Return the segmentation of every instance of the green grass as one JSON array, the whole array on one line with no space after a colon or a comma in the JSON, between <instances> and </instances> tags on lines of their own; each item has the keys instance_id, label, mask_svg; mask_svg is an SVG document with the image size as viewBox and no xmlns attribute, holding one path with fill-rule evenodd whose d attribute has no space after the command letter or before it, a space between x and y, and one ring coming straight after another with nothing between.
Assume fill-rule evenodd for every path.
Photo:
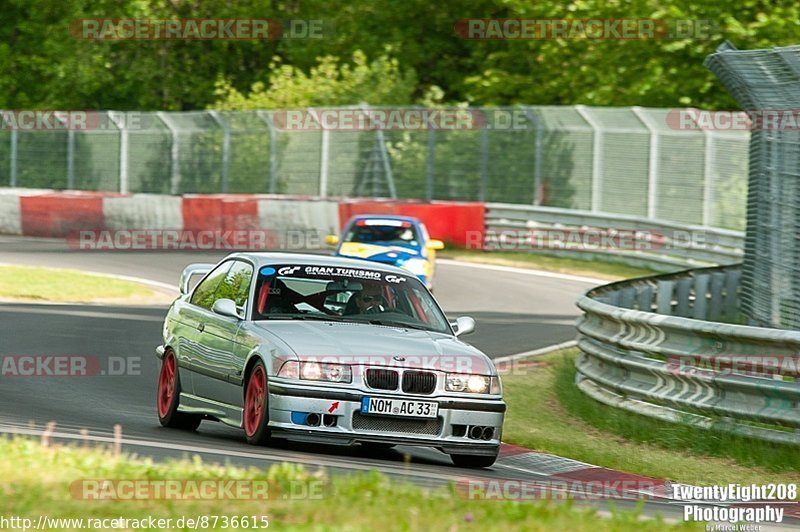
<instances>
[{"instance_id":1,"label":"green grass","mask_svg":"<svg viewBox=\"0 0 800 532\"><path fill-rule=\"evenodd\" d=\"M469 500L452 486L431 491L389 479L377 473L327 476L322 472L311 473L296 465L282 464L263 469L249 469L205 464L199 459L160 463L102 452L71 447L45 447L33 440L1 438L0 443L0 515L30 517L36 522L39 515L63 518L140 518L148 516L174 519L199 516L267 516L271 528L327 530L442 530L465 531L500 530L597 530L599 518L594 510L548 501L509 501ZM268 480L274 482L267 492L276 496L267 500L204 499L179 501L150 498L132 500L86 500L81 496L83 479L205 480ZM660 530L670 525L659 520L640 521L637 512L612 511L612 516L602 520L603 527L615 530ZM283 497L289 493L315 495L311 497Z\"/></svg>"},{"instance_id":2,"label":"green grass","mask_svg":"<svg viewBox=\"0 0 800 532\"><path fill-rule=\"evenodd\" d=\"M618 470L681 482L703 485L737 483L797 482L800 465L800 455L795 448L746 439L726 434L662 422L606 406L584 395L574 384L576 350L572 349L535 359L534 367L523 367L503 377L504 396L508 406L503 437L505 441L545 452L559 455Z\"/></svg>"},{"instance_id":3,"label":"green grass","mask_svg":"<svg viewBox=\"0 0 800 532\"><path fill-rule=\"evenodd\" d=\"M468 250L449 248L439 253L439 257L467 261L516 267L529 268L568 274L593 277L606 280L617 280L652 275L658 273L650 269L631 266L613 262L561 257L540 253Z\"/></svg>"},{"instance_id":4,"label":"green grass","mask_svg":"<svg viewBox=\"0 0 800 532\"><path fill-rule=\"evenodd\" d=\"M92 275L73 270L24 266L0 266L0 298L5 299L59 302L89 302L109 300L163 299L164 296L141 284L100 275Z\"/></svg>"}]
</instances>

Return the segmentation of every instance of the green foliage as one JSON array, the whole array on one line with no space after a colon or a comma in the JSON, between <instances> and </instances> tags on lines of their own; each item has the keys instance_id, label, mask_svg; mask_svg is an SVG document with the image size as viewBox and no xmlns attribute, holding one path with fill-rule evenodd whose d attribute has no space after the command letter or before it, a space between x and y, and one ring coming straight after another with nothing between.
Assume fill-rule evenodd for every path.
<instances>
[{"instance_id":1,"label":"green foliage","mask_svg":"<svg viewBox=\"0 0 800 532\"><path fill-rule=\"evenodd\" d=\"M268 84L260 81L253 84L248 95L243 95L226 80L218 80L216 88L217 100L211 107L226 110L245 110L318 106L349 105L364 102L370 104L403 104L409 102L417 82L415 72L408 70L402 72L398 60L385 54L370 62L362 51L358 50L352 54L352 65L340 62L338 58L333 56L320 57L317 64L311 68L308 74L296 67L282 63L280 57L275 57L271 64Z\"/></svg>"},{"instance_id":2,"label":"green foliage","mask_svg":"<svg viewBox=\"0 0 800 532\"><path fill-rule=\"evenodd\" d=\"M406 104L425 101L438 89L440 102L467 102L474 105L548 104L635 105L665 107L735 108L735 104L701 61L727 38L742 50L794 44L800 39L800 4L786 0L719 0L711 3L685 0L573 0L569 2L514 0L458 0L442 4L424 1L356 0L352 2L267 2L260 0L173 2L162 0L7 0L4 4L0 46L0 108L80 108L163 110L202 109L214 104L288 106L352 104L364 101L375 104ZM280 40L242 40L98 41L74 38L69 27L77 19L93 17L172 19L223 17L322 20L322 38L284 38ZM458 20L470 17L523 18L641 18L708 21L698 25L701 34L691 38L636 40L549 39L545 40L470 40L459 37L454 28Z\"/></svg>"}]
</instances>

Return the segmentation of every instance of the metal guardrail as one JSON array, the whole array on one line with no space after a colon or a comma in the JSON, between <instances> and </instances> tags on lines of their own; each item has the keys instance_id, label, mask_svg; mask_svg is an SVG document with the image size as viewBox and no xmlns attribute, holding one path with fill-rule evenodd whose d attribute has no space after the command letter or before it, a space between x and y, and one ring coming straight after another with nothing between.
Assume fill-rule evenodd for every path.
<instances>
[{"instance_id":1,"label":"metal guardrail","mask_svg":"<svg viewBox=\"0 0 800 532\"><path fill-rule=\"evenodd\" d=\"M619 282L592 289L576 302L585 314L578 323L580 356L577 362L576 384L587 395L606 404L663 420L722 430L774 442L800 445L800 332L760 328L730 323L738 318L741 265L708 268Z\"/></svg>"},{"instance_id":2,"label":"metal guardrail","mask_svg":"<svg viewBox=\"0 0 800 532\"><path fill-rule=\"evenodd\" d=\"M632 265L648 267L657 271L671 271L693 265L732 264L741 262L745 236L742 232L705 226L688 225L627 215L536 206L496 203L487 203L485 250L536 251L587 258L599 255Z\"/></svg>"}]
</instances>

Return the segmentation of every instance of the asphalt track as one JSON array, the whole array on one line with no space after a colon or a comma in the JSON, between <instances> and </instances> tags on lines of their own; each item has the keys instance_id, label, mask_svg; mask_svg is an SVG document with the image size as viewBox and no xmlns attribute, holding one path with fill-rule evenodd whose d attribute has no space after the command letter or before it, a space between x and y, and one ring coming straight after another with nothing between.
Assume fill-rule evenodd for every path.
<instances>
[{"instance_id":1,"label":"asphalt track","mask_svg":"<svg viewBox=\"0 0 800 532\"><path fill-rule=\"evenodd\" d=\"M87 438L95 442L109 442L115 424L122 425L124 450L159 459L197 454L207 461L261 467L287 461L342 474L373 469L426 486L435 486L465 478L534 481L546 479L548 472L499 459L491 469L478 470L454 468L448 457L433 449L402 447L383 451L327 446L278 443L267 448L247 445L241 431L213 422L204 422L196 433L165 429L159 426L154 409L158 362L154 355L166 307L0 303L0 355L78 355L96 358L100 368L107 368L109 360L130 357L140 361L140 367L123 375L2 377L0 389L0 431L38 435L49 421L56 422L56 440L73 441ZM495 358L574 339L575 297L592 285L590 280L563 276L540 276L511 269L497 270L442 261L437 266L435 294L450 318L469 314L477 319L477 331L465 339ZM75 268L86 271L134 276L174 286L183 267L192 262L215 262L226 252L81 252L69 250L62 242L0 236L0 263L7 263ZM645 513L659 512L680 519L677 507L664 501L648 501ZM631 501L618 501L617 506L631 506ZM88 430L88 436L79 436L80 429Z\"/></svg>"}]
</instances>

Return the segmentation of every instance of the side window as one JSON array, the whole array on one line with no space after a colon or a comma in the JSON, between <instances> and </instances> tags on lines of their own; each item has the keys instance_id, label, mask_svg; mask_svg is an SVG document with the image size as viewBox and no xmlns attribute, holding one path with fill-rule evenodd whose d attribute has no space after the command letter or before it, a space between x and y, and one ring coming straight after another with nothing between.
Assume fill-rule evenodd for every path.
<instances>
[{"instance_id":1,"label":"side window","mask_svg":"<svg viewBox=\"0 0 800 532\"><path fill-rule=\"evenodd\" d=\"M238 307L243 308L247 301L249 294L250 284L253 274L253 267L248 263L241 261L235 261L217 289L214 300L223 299L230 299L234 301Z\"/></svg>"},{"instance_id":2,"label":"side window","mask_svg":"<svg viewBox=\"0 0 800 532\"><path fill-rule=\"evenodd\" d=\"M221 282L225 277L233 262L225 262L213 270L196 288L191 299L191 303L210 310L215 300L215 293Z\"/></svg>"}]
</instances>

